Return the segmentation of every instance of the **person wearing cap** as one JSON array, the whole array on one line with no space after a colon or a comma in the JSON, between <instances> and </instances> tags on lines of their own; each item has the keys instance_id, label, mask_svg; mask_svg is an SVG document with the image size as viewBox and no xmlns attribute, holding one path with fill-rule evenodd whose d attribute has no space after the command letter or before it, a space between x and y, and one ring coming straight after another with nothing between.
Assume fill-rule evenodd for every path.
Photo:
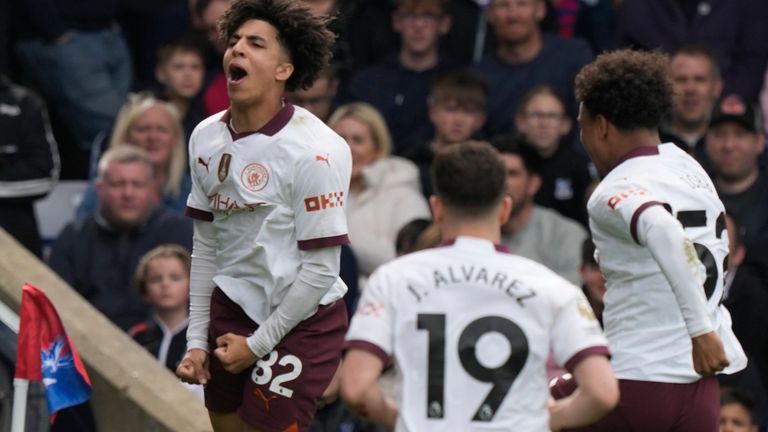
<instances>
[{"instance_id":1,"label":"person wearing cap","mask_svg":"<svg viewBox=\"0 0 768 432\"><path fill-rule=\"evenodd\" d=\"M712 163L714 184L721 199L737 223L742 229L748 251L750 244L760 237L768 235L768 179L760 167L760 160L765 153L764 137L760 113L757 107L747 103L739 95L729 95L718 101L711 113L709 130L705 142L706 153Z\"/></svg>"}]
</instances>

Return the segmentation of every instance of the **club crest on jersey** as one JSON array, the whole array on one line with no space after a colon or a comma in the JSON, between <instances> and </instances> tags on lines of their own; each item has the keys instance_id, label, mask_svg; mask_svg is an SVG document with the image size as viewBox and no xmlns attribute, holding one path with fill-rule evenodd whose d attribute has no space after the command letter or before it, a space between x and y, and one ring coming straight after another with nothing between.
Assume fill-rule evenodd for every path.
<instances>
[{"instance_id":1,"label":"club crest on jersey","mask_svg":"<svg viewBox=\"0 0 768 432\"><path fill-rule=\"evenodd\" d=\"M241 174L241 182L245 188L253 192L259 191L265 188L269 180L269 173L266 167L259 163L251 163L244 168Z\"/></svg>"},{"instance_id":2,"label":"club crest on jersey","mask_svg":"<svg viewBox=\"0 0 768 432\"><path fill-rule=\"evenodd\" d=\"M231 160L231 155L227 153L223 153L221 159L220 159L217 171L219 181L223 183L227 177L229 172Z\"/></svg>"}]
</instances>

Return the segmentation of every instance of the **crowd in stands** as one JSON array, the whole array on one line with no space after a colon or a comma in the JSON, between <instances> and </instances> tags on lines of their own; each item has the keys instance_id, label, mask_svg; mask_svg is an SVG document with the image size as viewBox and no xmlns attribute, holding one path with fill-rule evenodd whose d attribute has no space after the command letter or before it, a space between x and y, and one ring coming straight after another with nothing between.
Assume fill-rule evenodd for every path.
<instances>
[{"instance_id":1,"label":"crowd in stands","mask_svg":"<svg viewBox=\"0 0 768 432\"><path fill-rule=\"evenodd\" d=\"M514 252L543 264L576 285L580 285L599 317L605 288L589 235L586 202L599 179L579 140L573 80L578 71L605 50L626 47L667 52L675 100L659 132L663 142L672 142L695 157L711 176L728 213L724 219L731 245L724 303L730 311L735 332L751 361L748 370L723 380L721 430L765 430L768 424L768 341L764 334L768 296L768 180L765 170L768 123L768 1L751 0L304 0L314 13L333 15L332 28L338 37L332 62L312 86L285 94L286 101L308 109L348 142L353 160L350 194L345 199L351 245L342 252L342 277L350 289L346 299L350 314L369 274L400 254L438 245L442 238L431 224L429 167L437 150L467 140L489 141L500 153L507 171L506 189L513 201L511 217L502 228L502 242ZM186 146L197 123L228 108L229 102L221 59L225 47L215 26L230 0L0 0L0 225L37 256L45 256L32 205L51 191L59 178L89 182L76 215L45 253L49 266L87 300L173 371L183 355L187 314L192 224L183 214L190 188L189 164L217 170L212 160L188 160ZM329 397L318 431L348 425L348 430L373 430Z\"/></svg>"}]
</instances>

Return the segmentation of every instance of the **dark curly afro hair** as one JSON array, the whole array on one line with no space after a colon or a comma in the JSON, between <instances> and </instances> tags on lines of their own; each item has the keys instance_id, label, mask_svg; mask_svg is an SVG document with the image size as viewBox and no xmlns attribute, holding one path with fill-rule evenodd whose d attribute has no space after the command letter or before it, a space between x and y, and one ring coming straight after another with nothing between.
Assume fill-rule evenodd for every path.
<instances>
[{"instance_id":1,"label":"dark curly afro hair","mask_svg":"<svg viewBox=\"0 0 768 432\"><path fill-rule=\"evenodd\" d=\"M577 99L584 105L592 116L601 115L620 129L628 130L657 128L664 114L671 109L673 90L668 75L668 56L659 52L646 52L623 49L600 55L594 62L584 67L577 76L575 82Z\"/></svg>"},{"instance_id":2,"label":"dark curly afro hair","mask_svg":"<svg viewBox=\"0 0 768 432\"><path fill-rule=\"evenodd\" d=\"M269 23L276 28L279 42L286 50L295 69L286 83L286 91L310 88L322 70L329 65L332 55L332 47L335 40L335 34L327 28L330 18L313 15L303 2L295 0L235 0L219 21L219 37L226 41L248 20L261 20Z\"/></svg>"}]
</instances>

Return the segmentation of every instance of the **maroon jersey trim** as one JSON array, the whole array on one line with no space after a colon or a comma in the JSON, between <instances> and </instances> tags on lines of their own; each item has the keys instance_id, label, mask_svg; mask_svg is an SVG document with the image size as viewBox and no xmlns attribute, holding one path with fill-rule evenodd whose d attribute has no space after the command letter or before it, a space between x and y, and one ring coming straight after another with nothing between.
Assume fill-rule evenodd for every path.
<instances>
[{"instance_id":1,"label":"maroon jersey trim","mask_svg":"<svg viewBox=\"0 0 768 432\"><path fill-rule=\"evenodd\" d=\"M565 367L568 372L573 373L574 368L582 361L586 358L590 356L597 355L601 355L610 358L610 353L607 346L594 346L582 350L578 352L574 355L565 363Z\"/></svg>"},{"instance_id":2,"label":"maroon jersey trim","mask_svg":"<svg viewBox=\"0 0 768 432\"><path fill-rule=\"evenodd\" d=\"M203 221L212 222L214 219L213 213L201 210L187 206L185 210L185 215L192 218Z\"/></svg>"},{"instance_id":3,"label":"maroon jersey trim","mask_svg":"<svg viewBox=\"0 0 768 432\"><path fill-rule=\"evenodd\" d=\"M283 101L283 106L273 118L258 130L254 131L236 132L230 127L231 113L231 108L228 108L224 113L220 119L220 121L226 124L227 128L231 135L233 141L258 133L269 136L273 136L281 130L288 124L294 113L295 109L293 105L287 101Z\"/></svg>"},{"instance_id":4,"label":"maroon jersey trim","mask_svg":"<svg viewBox=\"0 0 768 432\"><path fill-rule=\"evenodd\" d=\"M383 367L386 367L390 362L390 356L386 354L386 352L378 346L374 344L367 341L357 340L350 340L345 343L343 348L345 352L351 349L358 349L369 352L377 357L382 361Z\"/></svg>"},{"instance_id":5,"label":"maroon jersey trim","mask_svg":"<svg viewBox=\"0 0 768 432\"><path fill-rule=\"evenodd\" d=\"M637 225L640 215L647 209L651 207L657 205L661 205L670 212L670 208L668 204L658 201L650 201L643 204L636 209L631 218L630 223L630 232L632 237L635 242L639 244L639 240L637 234Z\"/></svg>"},{"instance_id":6,"label":"maroon jersey trim","mask_svg":"<svg viewBox=\"0 0 768 432\"><path fill-rule=\"evenodd\" d=\"M305 240L301 240L297 242L299 250L309 250L322 248L336 246L346 245L350 243L349 239L347 234L337 236L327 237Z\"/></svg>"}]
</instances>

